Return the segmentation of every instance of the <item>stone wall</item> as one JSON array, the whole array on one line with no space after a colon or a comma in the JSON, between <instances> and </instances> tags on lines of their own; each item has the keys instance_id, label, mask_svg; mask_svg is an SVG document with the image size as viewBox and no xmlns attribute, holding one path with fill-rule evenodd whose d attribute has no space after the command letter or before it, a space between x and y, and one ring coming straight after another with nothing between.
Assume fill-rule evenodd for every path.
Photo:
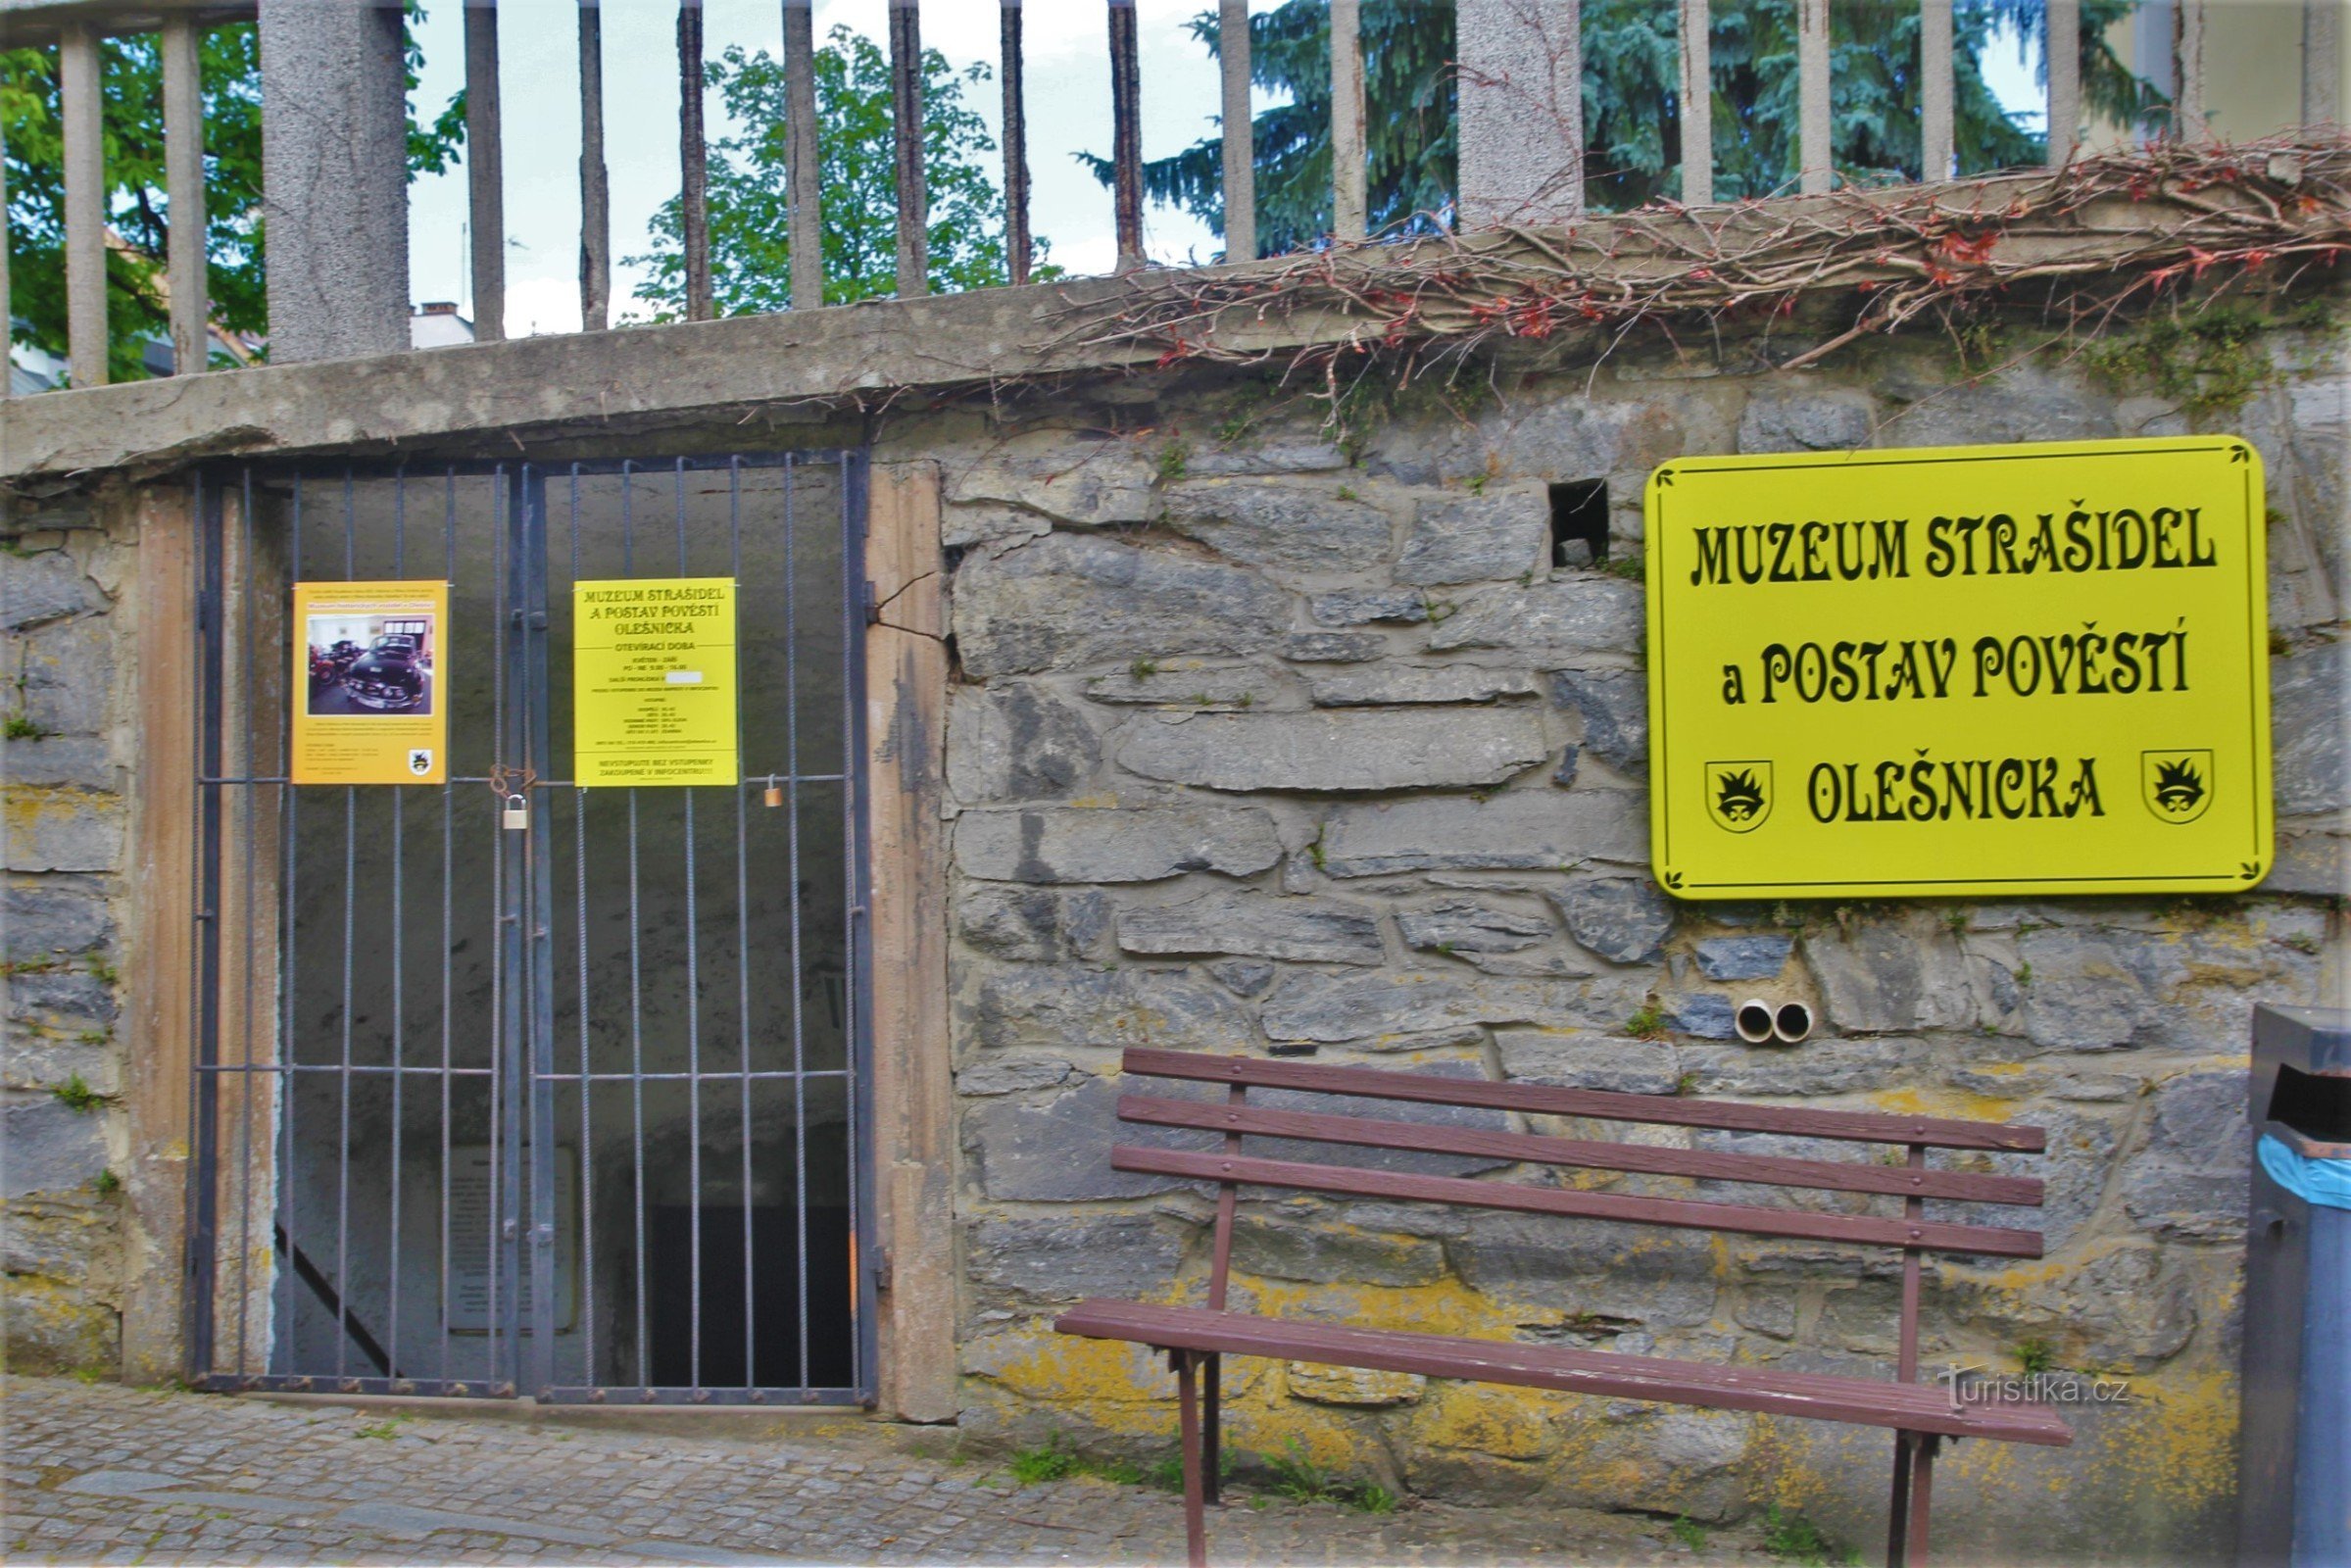
<instances>
[{"instance_id":1,"label":"stone wall","mask_svg":"<svg viewBox=\"0 0 2351 1568\"><path fill-rule=\"evenodd\" d=\"M0 1183L6 1217L0 1247L8 1364L25 1370L113 1369L119 1354L122 1238L122 1160L126 1137L119 1107L125 1066L118 1048L124 915L126 661L117 658L133 541L111 530L87 500L13 504L0 526L0 664L7 730L0 760L6 788L0 854L6 880L0 918L7 995L5 1047L0 1049Z\"/></svg>"},{"instance_id":2,"label":"stone wall","mask_svg":"<svg viewBox=\"0 0 2351 1568\"><path fill-rule=\"evenodd\" d=\"M1640 494L1648 469L1677 455L2181 433L2178 409L2039 360L1971 383L1938 339L1880 345L1834 371L1729 374L1658 357L1500 372L1477 396L1406 395L1337 429L1254 376L1150 376L991 417L938 414L894 424L877 456L938 458L946 473L956 681L948 706L965 1428L1011 1445L1069 1439L1157 1456L1173 1443L1173 1379L1139 1348L1054 1337L1053 1310L1090 1293L1199 1299L1212 1207L1202 1191L1107 1167L1121 1047L1284 1054L1533 1082L2005 1119L2045 1125L2046 1261L1935 1263L1927 1295L1926 1360L2126 1373L2132 1402L2082 1414L2069 1451L1965 1445L1945 1467L1939 1542L1960 1550L2173 1557L2212 1550L2230 1529L2244 1162L2245 1040L2251 1004L2342 1000L2345 370L2326 339L2278 337L2278 375L2237 412L2211 419L2260 446L2271 482L2278 869L2256 894L2219 899L1677 904L1648 880ZM1887 1375L1894 1348L1897 1260L1846 1250L1265 1193L1241 1205L1236 1299L1267 1311L1724 1361ZM1231 1443L1420 1491L1521 1495L1709 1518L1779 1500L1865 1543L1881 1530L1890 1442L1876 1432L1245 1360L1227 1373ZM1606 482L1609 559L1555 566L1550 485ZM1823 1027L1793 1050L1738 1044L1731 1004L1755 994L1810 1002ZM1660 1131L1704 1146L1796 1150L1793 1141Z\"/></svg>"}]
</instances>

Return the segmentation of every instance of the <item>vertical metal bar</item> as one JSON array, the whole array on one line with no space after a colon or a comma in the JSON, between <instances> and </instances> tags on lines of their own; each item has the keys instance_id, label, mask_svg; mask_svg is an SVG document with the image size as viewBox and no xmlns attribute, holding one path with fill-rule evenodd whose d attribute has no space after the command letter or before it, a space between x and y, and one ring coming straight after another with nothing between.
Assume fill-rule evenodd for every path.
<instances>
[{"instance_id":1,"label":"vertical metal bar","mask_svg":"<svg viewBox=\"0 0 2351 1568\"><path fill-rule=\"evenodd\" d=\"M1023 0L1000 0L1000 74L1002 80L1003 149L1006 213L1006 242L1009 283L1019 285L1029 282L1033 249L1030 221L1030 175L1026 146L1023 23Z\"/></svg>"},{"instance_id":2,"label":"vertical metal bar","mask_svg":"<svg viewBox=\"0 0 2351 1568\"><path fill-rule=\"evenodd\" d=\"M401 1318L405 1086L405 786L391 788L391 917L392 1023L390 1228L386 1240L388 1297L386 1342L390 1376L398 1376ZM406 466L394 474L393 578L406 576ZM445 648L447 627L434 627L434 634Z\"/></svg>"},{"instance_id":3,"label":"vertical metal bar","mask_svg":"<svg viewBox=\"0 0 2351 1568\"><path fill-rule=\"evenodd\" d=\"M450 1181L453 1149L454 1021L454 784L448 781L457 769L447 767L441 793L440 1022L438 1228L438 1377L449 1381L451 1243ZM453 465L444 471L443 570L455 606L457 506L455 469ZM454 626L447 643L454 644Z\"/></svg>"},{"instance_id":4,"label":"vertical metal bar","mask_svg":"<svg viewBox=\"0 0 2351 1568\"><path fill-rule=\"evenodd\" d=\"M1799 186L1802 194L1828 193L1834 182L1830 64L1830 0L1796 0L1797 19L1799 155Z\"/></svg>"},{"instance_id":5,"label":"vertical metal bar","mask_svg":"<svg viewBox=\"0 0 2351 1568\"><path fill-rule=\"evenodd\" d=\"M687 320L712 319L713 309L708 216L708 167L705 129L704 17L702 0L680 0L676 27L680 96L679 134L681 169L681 236L683 248Z\"/></svg>"},{"instance_id":6,"label":"vertical metal bar","mask_svg":"<svg viewBox=\"0 0 2351 1568\"><path fill-rule=\"evenodd\" d=\"M1903 1384L1915 1383L1918 1373L1921 1292L1921 1263L1919 1251L1913 1247L1904 1250L1902 1273L1897 1380ZM1905 1218L1914 1227L1922 1222L1924 1214L1924 1200L1913 1196L1905 1200ZM1913 1144L1908 1148L1908 1169L1918 1171L1926 1169L1926 1146Z\"/></svg>"},{"instance_id":7,"label":"vertical metal bar","mask_svg":"<svg viewBox=\"0 0 2351 1568\"><path fill-rule=\"evenodd\" d=\"M787 131L786 145L788 224L792 309L817 309L823 305L824 263L822 249L820 156L814 72L813 0L782 0Z\"/></svg>"},{"instance_id":8,"label":"vertical metal bar","mask_svg":"<svg viewBox=\"0 0 2351 1568\"><path fill-rule=\"evenodd\" d=\"M2181 141L2202 142L2211 138L2205 100L2205 42L2206 21L2204 0L2178 0L2173 12L2177 88L2175 136Z\"/></svg>"},{"instance_id":9,"label":"vertical metal bar","mask_svg":"<svg viewBox=\"0 0 2351 1568\"><path fill-rule=\"evenodd\" d=\"M917 0L889 0L888 10L893 90L894 150L897 201L896 288L900 297L915 297L928 293L927 202L923 99L923 74Z\"/></svg>"},{"instance_id":10,"label":"vertical metal bar","mask_svg":"<svg viewBox=\"0 0 2351 1568\"><path fill-rule=\"evenodd\" d=\"M224 586L221 495L197 477L192 498L198 532L198 582L195 620L198 635L196 798L198 832L197 930L193 933L198 1004L194 1081L191 1085L191 1120L199 1150L189 1199L185 1269L189 1363L200 1375L213 1370L215 1320L214 1275L216 1259L218 1074L211 1070L219 1064L221 826L220 784L204 782L221 776Z\"/></svg>"},{"instance_id":11,"label":"vertical metal bar","mask_svg":"<svg viewBox=\"0 0 2351 1568\"><path fill-rule=\"evenodd\" d=\"M1183 1478L1183 1502L1188 1565L1192 1568L1205 1568L1203 1467L1197 1393L1196 1358L1191 1351L1178 1349L1170 1353L1179 1389L1179 1426Z\"/></svg>"},{"instance_id":12,"label":"vertical metal bar","mask_svg":"<svg viewBox=\"0 0 2351 1568\"><path fill-rule=\"evenodd\" d=\"M524 1016L528 1033L528 1073L516 1079L527 1096L533 1354L531 1380L543 1398L555 1383L555 1262L559 1154L555 1142L552 915L553 834L542 825L539 802L535 801L521 847ZM545 777L550 775L549 606L545 471L527 463L517 471L514 499L520 536L516 577L521 593L516 607L522 679L520 701L525 766ZM551 815L553 795L548 792L546 809Z\"/></svg>"},{"instance_id":13,"label":"vertical metal bar","mask_svg":"<svg viewBox=\"0 0 2351 1568\"><path fill-rule=\"evenodd\" d=\"M199 29L192 16L167 12L160 33L169 228L167 234L170 325L175 374L202 373L209 365L209 292Z\"/></svg>"},{"instance_id":14,"label":"vertical metal bar","mask_svg":"<svg viewBox=\"0 0 2351 1568\"><path fill-rule=\"evenodd\" d=\"M297 1344L295 1315L298 1299L292 1289L291 1261L298 1246L298 1216L294 1196L300 1175L295 1161L299 1045L296 1008L299 976L297 907L299 865L297 825L301 792L290 783L290 734L280 783L283 891L281 915L280 1050L281 1102L278 1118L284 1148L278 1162L273 1231L282 1234L284 1262L276 1270L276 1299L272 1314L276 1342L269 1363L273 1370L288 1362ZM296 581L303 578L303 482L299 472L291 480L288 567ZM307 628L292 628L293 635L307 638ZM300 693L290 690L289 699L300 700Z\"/></svg>"},{"instance_id":15,"label":"vertical metal bar","mask_svg":"<svg viewBox=\"0 0 2351 1568\"><path fill-rule=\"evenodd\" d=\"M751 932L748 880L747 779L742 776L746 758L743 705L738 698L736 735L738 774L735 796L736 901L737 908L738 1043L742 1076L738 1084L744 1293L744 1387L759 1387L756 1358L756 1285L752 1148L753 1129L752 1028L750 995ZM730 455L728 504L729 566L739 604L743 596L742 527L741 523L742 468L740 457ZM742 631L737 626L738 663Z\"/></svg>"},{"instance_id":16,"label":"vertical metal bar","mask_svg":"<svg viewBox=\"0 0 2351 1568\"><path fill-rule=\"evenodd\" d=\"M794 1133L794 1222L798 1268L795 1288L798 1328L798 1386L809 1387L808 1244L805 993L800 831L800 778L797 587L797 467L787 455L784 475L785 751L787 799L786 849L791 1046Z\"/></svg>"},{"instance_id":17,"label":"vertical metal bar","mask_svg":"<svg viewBox=\"0 0 2351 1568\"><path fill-rule=\"evenodd\" d=\"M502 138L497 0L465 0L463 7L467 187L470 229L470 270L476 341L498 341L505 337L506 297Z\"/></svg>"},{"instance_id":18,"label":"vertical metal bar","mask_svg":"<svg viewBox=\"0 0 2351 1568\"><path fill-rule=\"evenodd\" d=\"M1935 1453L1941 1440L1938 1434L1919 1434L1915 1440L1916 1456L1913 1483L1914 1492L1909 1512L1909 1536L1906 1568L1928 1568L1933 1484L1933 1470Z\"/></svg>"},{"instance_id":19,"label":"vertical metal bar","mask_svg":"<svg viewBox=\"0 0 2351 1568\"><path fill-rule=\"evenodd\" d=\"M691 1295L690 1319L690 1384L698 1391L703 1387L702 1356L703 1204L701 1116L702 1082L700 1049L699 965L695 787L683 788L683 864L685 905L689 1188L692 1219L689 1240ZM685 503L685 460L675 459L673 473L673 504L679 576L689 572Z\"/></svg>"},{"instance_id":20,"label":"vertical metal bar","mask_svg":"<svg viewBox=\"0 0 2351 1568\"><path fill-rule=\"evenodd\" d=\"M579 97L581 118L580 191L582 213L579 264L582 330L599 331L608 327L611 281L610 184L605 143L601 26L602 0L577 0Z\"/></svg>"},{"instance_id":21,"label":"vertical metal bar","mask_svg":"<svg viewBox=\"0 0 2351 1568\"><path fill-rule=\"evenodd\" d=\"M1368 219L1366 106L1359 0L1329 0L1329 62L1332 85L1331 133L1334 191L1334 237L1341 243L1359 242L1366 238Z\"/></svg>"},{"instance_id":22,"label":"vertical metal bar","mask_svg":"<svg viewBox=\"0 0 2351 1568\"><path fill-rule=\"evenodd\" d=\"M2047 74L2047 164L2059 169L2072 161L2079 143L2081 40L2080 0L2046 0L2044 49ZM2331 11L2336 0L2323 0L2311 9Z\"/></svg>"},{"instance_id":23,"label":"vertical metal bar","mask_svg":"<svg viewBox=\"0 0 2351 1568\"><path fill-rule=\"evenodd\" d=\"M1895 1434L1895 1453L1889 1492L1887 1568L1905 1568L1909 1536L1913 1449L1913 1433L1897 1430Z\"/></svg>"},{"instance_id":24,"label":"vertical metal bar","mask_svg":"<svg viewBox=\"0 0 2351 1568\"><path fill-rule=\"evenodd\" d=\"M237 1278L237 1372L242 1375L251 1371L249 1325L253 1247L254 1107L258 1084L278 1081L259 1075L255 1070L255 975L257 942L248 940L242 957L241 1022L244 1036L241 1056L245 1071L241 1104L239 1207L240 1213ZM256 655L253 493L251 468L241 472L239 515L241 585L240 615L243 710L245 715L242 762L245 777L257 776L254 706L257 699ZM239 908L248 928L259 929L256 866L262 853L257 840L257 799L260 786L248 783L242 793L243 898ZM279 763L275 775L286 776L284 749L290 745L290 724L277 724ZM289 700L299 700L299 692L289 688Z\"/></svg>"},{"instance_id":25,"label":"vertical metal bar","mask_svg":"<svg viewBox=\"0 0 2351 1568\"><path fill-rule=\"evenodd\" d=\"M1142 213L1139 50L1134 0L1107 0L1107 18L1113 133L1112 165L1117 271L1124 272L1139 269L1144 263Z\"/></svg>"},{"instance_id":26,"label":"vertical metal bar","mask_svg":"<svg viewBox=\"0 0 2351 1568\"><path fill-rule=\"evenodd\" d=\"M872 1168L863 1129L871 1123L872 1070L868 1056L870 987L866 969L871 916L865 895L866 807L863 791L867 751L862 715L864 624L860 610L868 490L865 453L858 449L841 460L842 570L838 605L842 639L841 714L842 726L841 794L846 955L844 1027L848 1034L845 1063L849 1073L846 1143L851 1162L849 1231L855 1245L851 1311L857 1348L859 1387L869 1403L877 1382L877 1343L868 1318L879 1275L879 1238L870 1232Z\"/></svg>"},{"instance_id":27,"label":"vertical metal bar","mask_svg":"<svg viewBox=\"0 0 2351 1568\"><path fill-rule=\"evenodd\" d=\"M69 368L73 387L106 385L109 375L109 335L105 239L107 215L103 145L101 41L89 24L71 24L62 29L59 46L63 163L63 191Z\"/></svg>"},{"instance_id":28,"label":"vertical metal bar","mask_svg":"<svg viewBox=\"0 0 2351 1568\"><path fill-rule=\"evenodd\" d=\"M1250 99L1251 46L1248 0L1219 0L1218 49L1220 74L1222 180L1225 261L1244 262L1255 259L1257 252L1253 168L1253 122Z\"/></svg>"},{"instance_id":29,"label":"vertical metal bar","mask_svg":"<svg viewBox=\"0 0 2351 1568\"><path fill-rule=\"evenodd\" d=\"M633 1173L634 1177L634 1250L635 1317L637 1359L634 1382L641 1387L651 1383L647 1283L646 1173L644 1140L644 1088L639 807L639 787L630 785L627 794L627 862ZM623 576L634 575L633 502L632 465L624 459L621 467Z\"/></svg>"},{"instance_id":30,"label":"vertical metal bar","mask_svg":"<svg viewBox=\"0 0 2351 1568\"><path fill-rule=\"evenodd\" d=\"M349 1244L349 1206L353 1068L353 1008L356 908L357 786L347 785L343 788L345 839L342 892L343 910L340 990L339 1141L337 1155L336 1280L337 1322L335 1371L338 1379L346 1377L350 1335ZM353 474L347 466L343 475L342 508L345 581L356 578L356 536Z\"/></svg>"},{"instance_id":31,"label":"vertical metal bar","mask_svg":"<svg viewBox=\"0 0 2351 1568\"><path fill-rule=\"evenodd\" d=\"M484 1135L491 1156L486 1231L488 1380L495 1391L504 1354L515 1348L510 1281L516 1280L514 1224L519 1199L513 1160L520 1135L518 1105L509 1060L519 1026L514 949L515 920L509 909L514 875L508 832L497 828L492 853L491 925L493 940L489 1122ZM507 716L507 693L511 675L508 625L517 595L512 580L514 549L507 533L512 520L502 513L507 480L503 464L495 468L490 488L493 627L493 759L499 767L514 753Z\"/></svg>"},{"instance_id":32,"label":"vertical metal bar","mask_svg":"<svg viewBox=\"0 0 2351 1568\"><path fill-rule=\"evenodd\" d=\"M580 1252L584 1380L593 1383L602 1381L596 1351L596 1310L594 1230L594 1157L588 918L587 788L575 785L575 924L580 1089L579 1200L582 1233ZM570 581L575 587L580 575L579 466L575 462L570 468L568 496Z\"/></svg>"},{"instance_id":33,"label":"vertical metal bar","mask_svg":"<svg viewBox=\"0 0 2351 1568\"><path fill-rule=\"evenodd\" d=\"M1946 181L1958 172L1955 164L1953 0L1921 0L1921 17L1922 179L1927 182Z\"/></svg>"},{"instance_id":34,"label":"vertical metal bar","mask_svg":"<svg viewBox=\"0 0 2351 1568\"><path fill-rule=\"evenodd\" d=\"M1711 82L1710 0L1680 0L1680 114L1682 203L1691 208L1713 203L1712 91Z\"/></svg>"}]
</instances>

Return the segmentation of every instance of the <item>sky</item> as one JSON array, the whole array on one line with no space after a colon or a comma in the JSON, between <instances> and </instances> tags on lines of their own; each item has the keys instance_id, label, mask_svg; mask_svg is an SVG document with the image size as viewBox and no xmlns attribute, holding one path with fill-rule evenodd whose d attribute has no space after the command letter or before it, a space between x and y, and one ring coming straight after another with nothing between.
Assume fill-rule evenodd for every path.
<instances>
[{"instance_id":1,"label":"sky","mask_svg":"<svg viewBox=\"0 0 2351 1568\"><path fill-rule=\"evenodd\" d=\"M578 329L578 129L575 0L499 0L510 336ZM1024 0L1032 230L1051 244L1051 259L1078 275L1109 271L1115 251L1110 195L1072 156L1080 150L1109 153L1110 121L1104 0ZM604 15L607 152L611 182L615 318L645 312L631 297L641 271L624 261L646 250L648 219L679 186L674 0L606 0ZM1185 25L1212 0L1137 0L1145 158L1160 158L1215 132L1219 94L1216 66ZM471 315L466 279L466 183L462 168L418 178L411 188L411 276L416 302L457 300ZM998 61L997 0L929 0L920 10L924 41L957 67ZM463 82L461 0L426 0L427 18L416 30L425 58L413 103L429 119ZM781 0L706 0L706 55L714 59L730 44L781 54ZM1155 205L1146 212L1146 247L1152 260L1178 263L1214 254L1219 244L1207 225L1176 210ZM1984 63L1991 87L2005 104L2039 115L2040 91L2010 36L1987 48ZM818 42L838 23L878 40L887 39L886 0L815 0ZM1000 131L1001 90L993 80L965 90L966 104ZM710 94L708 138L713 144L730 132L717 94ZM990 172L1001 183L1001 161L989 155ZM1281 0L1255 0L1252 10L1272 10Z\"/></svg>"}]
</instances>

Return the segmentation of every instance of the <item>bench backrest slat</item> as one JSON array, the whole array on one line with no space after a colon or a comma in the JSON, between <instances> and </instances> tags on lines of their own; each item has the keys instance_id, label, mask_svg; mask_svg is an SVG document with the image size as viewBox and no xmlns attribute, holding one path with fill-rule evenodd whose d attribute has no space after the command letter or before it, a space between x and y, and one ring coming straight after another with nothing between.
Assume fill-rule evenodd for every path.
<instances>
[{"instance_id":1,"label":"bench backrest slat","mask_svg":"<svg viewBox=\"0 0 2351 1568\"><path fill-rule=\"evenodd\" d=\"M1110 1163L1117 1170L1213 1182L1261 1185L1366 1198L1438 1202L1576 1217L1828 1242L2031 1258L2043 1254L2038 1232L1875 1216L1823 1214L1705 1201L1530 1187L1508 1183L1145 1147L1114 1146Z\"/></svg>"},{"instance_id":2,"label":"bench backrest slat","mask_svg":"<svg viewBox=\"0 0 2351 1568\"><path fill-rule=\"evenodd\" d=\"M1127 1122L1445 1154L1489 1155L1508 1160L1730 1182L2018 1205L2038 1205L2043 1201L2044 1186L2038 1178L1943 1171L1734 1152L1685 1150L1447 1125L1142 1096L1124 1096L1118 1103L1118 1118Z\"/></svg>"},{"instance_id":3,"label":"bench backrest slat","mask_svg":"<svg viewBox=\"0 0 2351 1568\"><path fill-rule=\"evenodd\" d=\"M2045 1148L2045 1131L2033 1127L1885 1113L1827 1110L1490 1081L1159 1049L1134 1048L1124 1052L1123 1070L1128 1074L1629 1122L1770 1133L1834 1140L1969 1150L2037 1152Z\"/></svg>"}]
</instances>

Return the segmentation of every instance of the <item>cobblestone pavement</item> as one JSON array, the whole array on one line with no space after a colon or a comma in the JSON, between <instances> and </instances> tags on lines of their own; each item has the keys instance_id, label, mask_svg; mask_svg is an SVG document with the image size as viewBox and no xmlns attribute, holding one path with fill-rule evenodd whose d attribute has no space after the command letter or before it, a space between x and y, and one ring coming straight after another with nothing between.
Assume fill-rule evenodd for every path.
<instances>
[{"instance_id":1,"label":"cobblestone pavement","mask_svg":"<svg viewBox=\"0 0 2351 1568\"><path fill-rule=\"evenodd\" d=\"M1182 1561L1181 1507L1167 1493L1085 1478L1016 1486L997 1456L959 1455L951 1431L889 1426L853 1415L791 1414L703 1432L623 1430L584 1422L424 1414L145 1391L56 1378L0 1381L5 1415L6 1554L9 1563L652 1563L1127 1564ZM1257 1496L1238 1488L1210 1520L1211 1554L1218 1563L1737 1563L1765 1561L1751 1536L1716 1531L1694 1551L1658 1520L1577 1510L1409 1505L1385 1516Z\"/></svg>"}]
</instances>

